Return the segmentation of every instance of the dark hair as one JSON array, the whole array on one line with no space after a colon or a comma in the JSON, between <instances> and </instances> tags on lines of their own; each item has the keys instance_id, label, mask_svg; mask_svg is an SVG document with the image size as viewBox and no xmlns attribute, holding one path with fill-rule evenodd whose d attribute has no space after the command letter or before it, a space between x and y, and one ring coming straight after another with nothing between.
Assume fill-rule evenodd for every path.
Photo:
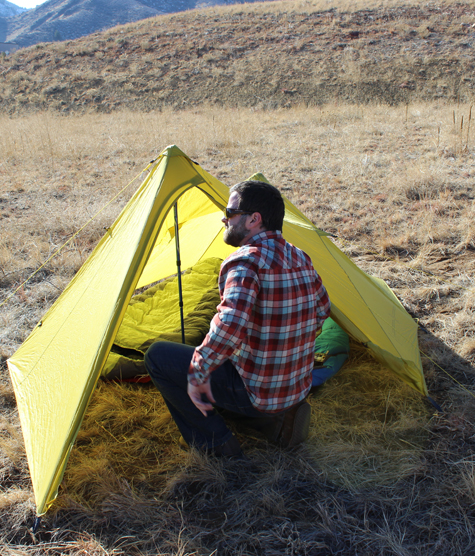
<instances>
[{"instance_id":1,"label":"dark hair","mask_svg":"<svg viewBox=\"0 0 475 556\"><path fill-rule=\"evenodd\" d=\"M231 187L230 193L236 192L239 196L240 200L238 208L245 211L261 213L262 222L265 229L269 231L282 231L283 222L285 211L284 201L280 192L276 187L264 182L253 180L248 180L239 183Z\"/></svg>"}]
</instances>

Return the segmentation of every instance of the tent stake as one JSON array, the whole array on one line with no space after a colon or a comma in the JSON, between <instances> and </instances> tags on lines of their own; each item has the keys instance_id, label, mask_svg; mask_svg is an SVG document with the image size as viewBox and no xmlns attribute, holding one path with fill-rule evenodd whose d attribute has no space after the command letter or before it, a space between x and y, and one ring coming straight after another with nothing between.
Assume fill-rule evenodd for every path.
<instances>
[{"instance_id":1,"label":"tent stake","mask_svg":"<svg viewBox=\"0 0 475 556\"><path fill-rule=\"evenodd\" d=\"M31 529L33 536L37 532L41 522L41 516L37 516Z\"/></svg>"},{"instance_id":2,"label":"tent stake","mask_svg":"<svg viewBox=\"0 0 475 556\"><path fill-rule=\"evenodd\" d=\"M178 214L177 201L174 205L175 231L176 254L177 258L176 264L177 264L178 287L179 291L179 297L180 317L181 321L182 343L185 344L185 335L184 322L183 303L182 288L181 275L181 263L180 256L179 237Z\"/></svg>"},{"instance_id":3,"label":"tent stake","mask_svg":"<svg viewBox=\"0 0 475 556\"><path fill-rule=\"evenodd\" d=\"M426 396L426 399L438 412L443 413L445 413L444 412L440 405L431 398L432 397Z\"/></svg>"}]
</instances>

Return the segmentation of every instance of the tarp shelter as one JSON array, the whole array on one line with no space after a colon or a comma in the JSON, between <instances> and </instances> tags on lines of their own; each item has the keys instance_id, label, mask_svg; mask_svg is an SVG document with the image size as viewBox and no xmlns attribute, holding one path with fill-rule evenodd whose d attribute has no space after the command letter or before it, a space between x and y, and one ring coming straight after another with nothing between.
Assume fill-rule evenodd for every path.
<instances>
[{"instance_id":1,"label":"tarp shelter","mask_svg":"<svg viewBox=\"0 0 475 556\"><path fill-rule=\"evenodd\" d=\"M223 242L222 212L228 201L228 188L190 159L177 146L170 146L163 151L150 168L147 177L65 290L8 363L17 401L39 516L45 513L54 500L84 415L128 304L135 290L176 273L175 232L173 206L178 202L179 230L182 268L187 268L208 257L225 258L234 249ZM325 232L318 229L287 199L283 236L309 254L330 295L333 319L356 340L364 344L377 359L389 367L406 383L427 396L418 345L416 324L384 282L364 273L339 250Z\"/></svg>"}]
</instances>

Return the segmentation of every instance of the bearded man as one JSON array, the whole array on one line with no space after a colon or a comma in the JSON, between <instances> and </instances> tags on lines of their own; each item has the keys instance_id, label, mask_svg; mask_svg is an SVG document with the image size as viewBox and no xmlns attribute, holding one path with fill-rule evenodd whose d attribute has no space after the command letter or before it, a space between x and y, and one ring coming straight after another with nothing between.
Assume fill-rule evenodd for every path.
<instances>
[{"instance_id":1,"label":"bearded man","mask_svg":"<svg viewBox=\"0 0 475 556\"><path fill-rule=\"evenodd\" d=\"M232 187L223 222L225 226L223 240L238 249L222 263L219 279L219 288L221 300L204 341L197 348L170 342L157 342L150 347L145 356L145 364L152 381L162 394L170 412L187 444L217 456L243 457L239 442L226 425L222 410L246 417L271 440L286 448L293 448L308 437L311 409L305 399L311 387L316 333L330 313L330 303L325 289L307 254L284 240L282 230L285 210L283 198L277 188L263 182L248 180Z\"/></svg>"}]
</instances>

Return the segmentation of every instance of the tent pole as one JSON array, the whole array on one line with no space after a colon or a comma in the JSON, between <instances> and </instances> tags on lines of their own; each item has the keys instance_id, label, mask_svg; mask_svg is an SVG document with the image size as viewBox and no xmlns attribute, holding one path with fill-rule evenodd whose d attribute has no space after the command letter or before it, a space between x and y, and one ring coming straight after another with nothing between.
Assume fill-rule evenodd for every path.
<instances>
[{"instance_id":1,"label":"tent pole","mask_svg":"<svg viewBox=\"0 0 475 556\"><path fill-rule=\"evenodd\" d=\"M177 201L174 205L175 232L176 253L177 259L176 263L177 265L178 286L179 292L179 297L180 317L181 321L182 343L185 344L184 314L183 309L183 297L182 293L181 270L180 250L179 243L179 233L178 218L178 214Z\"/></svg>"}]
</instances>

